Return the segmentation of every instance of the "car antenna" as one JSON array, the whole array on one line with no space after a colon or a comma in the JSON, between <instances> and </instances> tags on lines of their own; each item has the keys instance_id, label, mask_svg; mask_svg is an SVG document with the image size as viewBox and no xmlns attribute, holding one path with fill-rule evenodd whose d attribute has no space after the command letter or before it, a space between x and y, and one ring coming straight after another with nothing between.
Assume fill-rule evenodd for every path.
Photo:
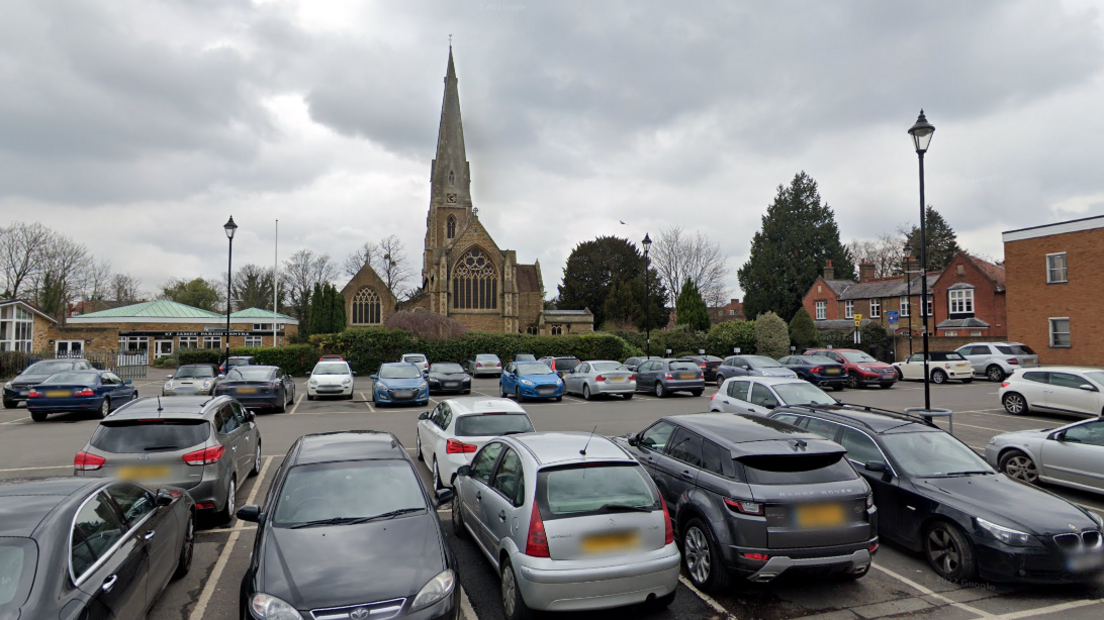
<instances>
[{"instance_id":1,"label":"car antenna","mask_svg":"<svg viewBox=\"0 0 1104 620\"><path fill-rule=\"evenodd\" d=\"M163 411L161 404L161 398L159 395L157 398L158 404L158 408L157 410L159 413Z\"/></svg>"},{"instance_id":2,"label":"car antenna","mask_svg":"<svg viewBox=\"0 0 1104 620\"><path fill-rule=\"evenodd\" d=\"M579 452L582 456L586 456L587 452L586 451L590 441L593 437L597 430L597 426L595 426L587 440L587 441L583 448Z\"/></svg>"}]
</instances>

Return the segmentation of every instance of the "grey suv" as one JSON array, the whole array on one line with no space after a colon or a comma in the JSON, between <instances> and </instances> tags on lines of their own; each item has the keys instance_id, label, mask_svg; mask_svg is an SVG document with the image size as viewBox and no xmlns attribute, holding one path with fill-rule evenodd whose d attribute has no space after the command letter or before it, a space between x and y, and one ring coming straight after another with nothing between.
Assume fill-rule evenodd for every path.
<instances>
[{"instance_id":1,"label":"grey suv","mask_svg":"<svg viewBox=\"0 0 1104 620\"><path fill-rule=\"evenodd\" d=\"M815 434L775 420L744 414L693 414L664 417L638 434L616 439L649 471L669 507L690 580L699 588L710 591L723 590L730 582L730 570L754 582L766 582L789 570L817 570L857 578L866 574L878 545L877 513L869 485L846 460L844 447Z\"/></svg>"},{"instance_id":2,"label":"grey suv","mask_svg":"<svg viewBox=\"0 0 1104 620\"><path fill-rule=\"evenodd\" d=\"M1029 368L1039 366L1038 356L1028 345L1012 342L994 342L990 343L970 343L955 350L970 362L975 375L984 376L993 382L1001 382L1019 368Z\"/></svg>"},{"instance_id":3,"label":"grey suv","mask_svg":"<svg viewBox=\"0 0 1104 620\"><path fill-rule=\"evenodd\" d=\"M75 475L91 477L115 477L142 481L153 486L169 485L185 489L194 499L197 509L215 512L218 521L229 521L234 513L236 493L245 477L259 473L261 456L261 437L253 414L229 397L183 396L169 399L139 399L121 407L102 421L74 462Z\"/></svg>"}]
</instances>

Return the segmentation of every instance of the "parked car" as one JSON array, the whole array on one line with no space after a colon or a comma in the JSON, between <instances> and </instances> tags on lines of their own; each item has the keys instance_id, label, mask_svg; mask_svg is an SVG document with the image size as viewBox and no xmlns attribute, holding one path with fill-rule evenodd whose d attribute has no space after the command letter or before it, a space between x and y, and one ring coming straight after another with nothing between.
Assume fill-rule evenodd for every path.
<instances>
[{"instance_id":1,"label":"parked car","mask_svg":"<svg viewBox=\"0 0 1104 620\"><path fill-rule=\"evenodd\" d=\"M536 357L532 354L528 353L519 353L514 356L513 361L519 362L530 361L538 361Z\"/></svg>"},{"instance_id":2,"label":"parked car","mask_svg":"<svg viewBox=\"0 0 1104 620\"><path fill-rule=\"evenodd\" d=\"M399 363L382 363L377 373L370 377L374 381L373 392L373 400L377 405L407 403L422 405L428 404L429 398L429 385L419 368L411 364Z\"/></svg>"},{"instance_id":3,"label":"parked car","mask_svg":"<svg viewBox=\"0 0 1104 620\"><path fill-rule=\"evenodd\" d=\"M968 344L958 348L956 352L963 356L973 367L975 375L985 377L994 382L1001 382L1019 368L1030 368L1039 366L1038 355L1027 345L1014 342L999 342L991 343L984 342Z\"/></svg>"},{"instance_id":4,"label":"parked car","mask_svg":"<svg viewBox=\"0 0 1104 620\"><path fill-rule=\"evenodd\" d=\"M958 380L964 383L972 382L974 374L972 366L962 356L955 352L929 352L929 360L928 364L930 383L942 384L950 380ZM924 381L924 354L916 353L901 361L893 364L899 380L915 380Z\"/></svg>"},{"instance_id":5,"label":"parked car","mask_svg":"<svg viewBox=\"0 0 1104 620\"><path fill-rule=\"evenodd\" d=\"M1095 417L1104 415L1104 368L1050 366L1037 369L1018 369L1002 383L998 393L1001 402L1008 413L1019 415L1034 411Z\"/></svg>"},{"instance_id":6,"label":"parked car","mask_svg":"<svg viewBox=\"0 0 1104 620\"><path fill-rule=\"evenodd\" d=\"M504 615L507 620L529 619L535 610L550 611L598 610L648 602L663 607L674 601L681 562L666 504L642 466L611 440L591 433L530 433L497 438L486 444L474 457L471 464L459 467L451 517L456 536L472 539L499 576Z\"/></svg>"},{"instance_id":7,"label":"parked car","mask_svg":"<svg viewBox=\"0 0 1104 620\"><path fill-rule=\"evenodd\" d=\"M451 490L440 490L434 498L427 493L407 452L392 434L375 431L347 431L302 436L292 446L274 480L263 505L245 505L237 512L239 519L258 523L252 554L240 588L239 617L274 620L394 618L459 620L460 592L457 562L443 534L436 508L452 500Z\"/></svg>"},{"instance_id":8,"label":"parked car","mask_svg":"<svg viewBox=\"0 0 1104 620\"><path fill-rule=\"evenodd\" d=\"M564 377L565 391L582 395L586 401L598 395L619 395L627 400L631 399L636 389L635 375L619 362L615 361L596 361L583 361Z\"/></svg>"},{"instance_id":9,"label":"parked car","mask_svg":"<svg viewBox=\"0 0 1104 620\"><path fill-rule=\"evenodd\" d=\"M83 359L65 359L61 360L44 360L33 363L15 377L4 384L2 397L3 407L9 409L17 407L20 402L24 402L32 388L51 376L63 372L85 370L94 370L92 364Z\"/></svg>"},{"instance_id":10,"label":"parked car","mask_svg":"<svg viewBox=\"0 0 1104 620\"><path fill-rule=\"evenodd\" d=\"M562 378L580 363L578 358L569 356L565 357L546 356L539 359L539 361L549 366L556 374Z\"/></svg>"},{"instance_id":11,"label":"parked car","mask_svg":"<svg viewBox=\"0 0 1104 620\"><path fill-rule=\"evenodd\" d=\"M769 417L799 426L841 443L848 451L848 458L871 485L880 515L879 536L922 554L938 576L956 582L980 580L1049 583L1074 582L1093 579L1104 569L1104 548L1101 544L1102 517L1043 490L1020 483L992 469L985 460L964 443L923 418L890 411L839 405L777 409Z\"/></svg>"},{"instance_id":12,"label":"parked car","mask_svg":"<svg viewBox=\"0 0 1104 620\"><path fill-rule=\"evenodd\" d=\"M249 365L233 367L216 387L213 394L231 396L249 409L270 409L278 413L285 413L287 405L295 402L296 386L292 377L281 368L276 366Z\"/></svg>"},{"instance_id":13,"label":"parked car","mask_svg":"<svg viewBox=\"0 0 1104 620\"><path fill-rule=\"evenodd\" d=\"M519 403L526 398L552 398L560 402L564 393L564 382L551 368L540 362L510 362L503 368L500 378L500 396L504 397L513 396Z\"/></svg>"},{"instance_id":14,"label":"parked car","mask_svg":"<svg viewBox=\"0 0 1104 620\"><path fill-rule=\"evenodd\" d=\"M335 354L326 354L319 357L319 362L328 361L345 361L342 355Z\"/></svg>"},{"instance_id":15,"label":"parked car","mask_svg":"<svg viewBox=\"0 0 1104 620\"><path fill-rule=\"evenodd\" d=\"M312 370L307 383L307 399L311 400L323 396L339 396L347 400L353 399L356 374L345 361L319 361Z\"/></svg>"},{"instance_id":16,"label":"parked car","mask_svg":"<svg viewBox=\"0 0 1104 620\"><path fill-rule=\"evenodd\" d=\"M635 372L643 362L654 359L662 359L662 356L634 356L626 359L623 364L629 371Z\"/></svg>"},{"instance_id":17,"label":"parked car","mask_svg":"<svg viewBox=\"0 0 1104 620\"><path fill-rule=\"evenodd\" d=\"M1031 484L1043 482L1104 494L1104 418L1095 418L1076 422L1056 428L1018 431L1001 434L991 438L985 450L986 461L1010 477Z\"/></svg>"},{"instance_id":18,"label":"parked car","mask_svg":"<svg viewBox=\"0 0 1104 620\"><path fill-rule=\"evenodd\" d=\"M827 357L816 355L792 355L780 358L779 363L791 370L800 378L820 387L830 387L838 391L843 390L848 382L848 377L844 366Z\"/></svg>"},{"instance_id":19,"label":"parked car","mask_svg":"<svg viewBox=\"0 0 1104 620\"><path fill-rule=\"evenodd\" d=\"M461 365L456 363L434 363L430 367L427 379L430 393L458 393L469 394L471 390L471 383L472 377L466 373Z\"/></svg>"},{"instance_id":20,"label":"parked car","mask_svg":"<svg viewBox=\"0 0 1104 620\"><path fill-rule=\"evenodd\" d=\"M433 488L452 487L456 471L461 466L469 463L473 454L490 440L497 436L534 431L534 427L526 412L519 404L505 398L493 399L471 397L443 400L433 411L420 413L417 425L415 454L419 460L427 463L433 476Z\"/></svg>"},{"instance_id":21,"label":"parked car","mask_svg":"<svg viewBox=\"0 0 1104 620\"><path fill-rule=\"evenodd\" d=\"M162 389L162 396L193 395L210 395L222 377L219 372L218 366L214 364L186 364L179 367L174 374L167 375L167 380Z\"/></svg>"},{"instance_id":22,"label":"parked car","mask_svg":"<svg viewBox=\"0 0 1104 620\"><path fill-rule=\"evenodd\" d=\"M813 569L859 578L867 573L878 545L877 514L870 487L847 462L843 446L787 424L749 415L690 414L664 417L641 432L616 440L647 469L667 502L682 547L687 573L696 587L709 591L724 590L730 581L730 571L752 582L767 582L786 572Z\"/></svg>"},{"instance_id":23,"label":"parked car","mask_svg":"<svg viewBox=\"0 0 1104 620\"><path fill-rule=\"evenodd\" d=\"M193 558L195 524L193 503L188 495L175 489L156 490L130 482L68 478L0 482L0 618L144 618L170 581L188 574Z\"/></svg>"},{"instance_id":24,"label":"parked car","mask_svg":"<svg viewBox=\"0 0 1104 620\"><path fill-rule=\"evenodd\" d=\"M808 349L803 354L827 357L844 366L848 379L848 387L859 388L871 385L877 385L884 389L889 389L895 384L898 378L897 372L891 365L878 361L868 354L862 351L854 349Z\"/></svg>"},{"instance_id":25,"label":"parked car","mask_svg":"<svg viewBox=\"0 0 1104 620\"><path fill-rule=\"evenodd\" d=\"M715 380L718 386L729 378L741 376L756 376L794 378L798 376L796 372L784 366L778 361L766 356L751 355L729 356L717 367Z\"/></svg>"},{"instance_id":26,"label":"parked car","mask_svg":"<svg viewBox=\"0 0 1104 620\"><path fill-rule=\"evenodd\" d=\"M99 370L83 370L60 373L50 376L28 392L27 408L34 422L44 422L50 413L69 412L93 412L102 419L118 407L137 398L139 393L133 386L131 380L123 380L111 372Z\"/></svg>"},{"instance_id":27,"label":"parked car","mask_svg":"<svg viewBox=\"0 0 1104 620\"><path fill-rule=\"evenodd\" d=\"M253 356L231 356L220 365L220 374L226 375L233 368L241 366L248 366L257 364Z\"/></svg>"},{"instance_id":28,"label":"parked car","mask_svg":"<svg viewBox=\"0 0 1104 620\"><path fill-rule=\"evenodd\" d=\"M710 355L694 355L690 356L685 356L681 358L691 361L699 365L703 372L705 382L712 382L716 381L717 375L717 369L721 364L723 360L719 357Z\"/></svg>"},{"instance_id":29,"label":"parked car","mask_svg":"<svg viewBox=\"0 0 1104 620\"><path fill-rule=\"evenodd\" d=\"M409 353L402 355L399 361L412 364L418 367L424 375L428 373L429 369L429 362L424 354Z\"/></svg>"},{"instance_id":30,"label":"parked car","mask_svg":"<svg viewBox=\"0 0 1104 620\"><path fill-rule=\"evenodd\" d=\"M801 379L795 378L767 377L744 377L727 379L710 400L710 411L715 412L764 415L781 406L810 404L825 405L839 402L820 389Z\"/></svg>"},{"instance_id":31,"label":"parked car","mask_svg":"<svg viewBox=\"0 0 1104 620\"><path fill-rule=\"evenodd\" d=\"M669 359L653 359L643 363L636 371L636 382L638 391L654 393L657 397L663 398L672 393L681 391L690 393L694 396L701 396L704 391L704 380L703 373L697 365L690 361Z\"/></svg>"},{"instance_id":32,"label":"parked car","mask_svg":"<svg viewBox=\"0 0 1104 620\"><path fill-rule=\"evenodd\" d=\"M258 475L261 463L261 437L254 414L229 397L187 396L159 401L153 398L142 399L114 413L100 423L74 460L74 474L80 477L108 477L138 481L156 486L168 485L185 490L194 501L196 509L214 514L219 521L229 521L234 514L237 492L247 477Z\"/></svg>"},{"instance_id":33,"label":"parked car","mask_svg":"<svg viewBox=\"0 0 1104 620\"><path fill-rule=\"evenodd\" d=\"M468 362L469 373L474 377L482 375L501 375L502 369L502 363L496 354L477 354L474 359Z\"/></svg>"}]
</instances>

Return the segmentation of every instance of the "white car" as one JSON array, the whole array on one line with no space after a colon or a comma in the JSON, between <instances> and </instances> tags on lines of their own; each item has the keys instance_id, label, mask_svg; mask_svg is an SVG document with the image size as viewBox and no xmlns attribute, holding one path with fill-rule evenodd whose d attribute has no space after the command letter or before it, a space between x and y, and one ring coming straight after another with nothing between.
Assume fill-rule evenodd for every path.
<instances>
[{"instance_id":1,"label":"white car","mask_svg":"<svg viewBox=\"0 0 1104 620\"><path fill-rule=\"evenodd\" d=\"M422 371L423 375L428 374L429 368L429 362L425 355L414 353L402 354L399 361L412 364L418 367Z\"/></svg>"},{"instance_id":2,"label":"white car","mask_svg":"<svg viewBox=\"0 0 1104 620\"><path fill-rule=\"evenodd\" d=\"M931 383L942 384L950 380L958 380L964 383L971 383L974 377L973 367L964 357L955 352L929 352L929 359L928 366ZM924 377L924 358L922 353L916 353L901 361L893 364L900 380L915 380L922 381Z\"/></svg>"},{"instance_id":3,"label":"white car","mask_svg":"<svg viewBox=\"0 0 1104 620\"><path fill-rule=\"evenodd\" d=\"M715 412L766 415L776 408L788 405L812 404L835 405L838 401L819 388L799 378L775 377L734 377L725 380L710 401L710 411Z\"/></svg>"},{"instance_id":4,"label":"white car","mask_svg":"<svg viewBox=\"0 0 1104 620\"><path fill-rule=\"evenodd\" d=\"M469 397L443 400L433 411L420 414L417 422L416 457L428 466L433 476L434 490L452 486L458 467L469 464L475 453L489 441L497 436L535 431L533 425L524 409L514 401L506 399Z\"/></svg>"},{"instance_id":5,"label":"white car","mask_svg":"<svg viewBox=\"0 0 1104 620\"><path fill-rule=\"evenodd\" d=\"M355 374L350 368L346 361L320 361L314 368L307 383L307 399L312 400L320 396L339 396L346 399L352 399L354 390Z\"/></svg>"},{"instance_id":6,"label":"white car","mask_svg":"<svg viewBox=\"0 0 1104 620\"><path fill-rule=\"evenodd\" d=\"M1094 417L1104 415L1104 369L1088 367L1068 367L1055 366L1015 370L1003 383L998 393L1002 404L1009 413L1019 415L1035 411Z\"/></svg>"},{"instance_id":7,"label":"white car","mask_svg":"<svg viewBox=\"0 0 1104 620\"><path fill-rule=\"evenodd\" d=\"M955 352L963 356L972 366L976 375L985 377L992 382L1000 382L1018 369L1023 368L1039 367L1038 355L1028 346L1022 343L1010 342L980 342L968 344L958 348Z\"/></svg>"}]
</instances>

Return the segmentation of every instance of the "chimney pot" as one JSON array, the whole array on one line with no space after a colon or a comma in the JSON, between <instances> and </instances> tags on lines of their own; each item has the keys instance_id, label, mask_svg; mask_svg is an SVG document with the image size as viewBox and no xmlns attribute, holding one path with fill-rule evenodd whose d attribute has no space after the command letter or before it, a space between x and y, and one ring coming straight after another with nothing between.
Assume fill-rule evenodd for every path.
<instances>
[{"instance_id":1,"label":"chimney pot","mask_svg":"<svg viewBox=\"0 0 1104 620\"><path fill-rule=\"evenodd\" d=\"M823 276L825 280L834 280L834 274L833 261L830 259L828 259L823 270Z\"/></svg>"}]
</instances>

